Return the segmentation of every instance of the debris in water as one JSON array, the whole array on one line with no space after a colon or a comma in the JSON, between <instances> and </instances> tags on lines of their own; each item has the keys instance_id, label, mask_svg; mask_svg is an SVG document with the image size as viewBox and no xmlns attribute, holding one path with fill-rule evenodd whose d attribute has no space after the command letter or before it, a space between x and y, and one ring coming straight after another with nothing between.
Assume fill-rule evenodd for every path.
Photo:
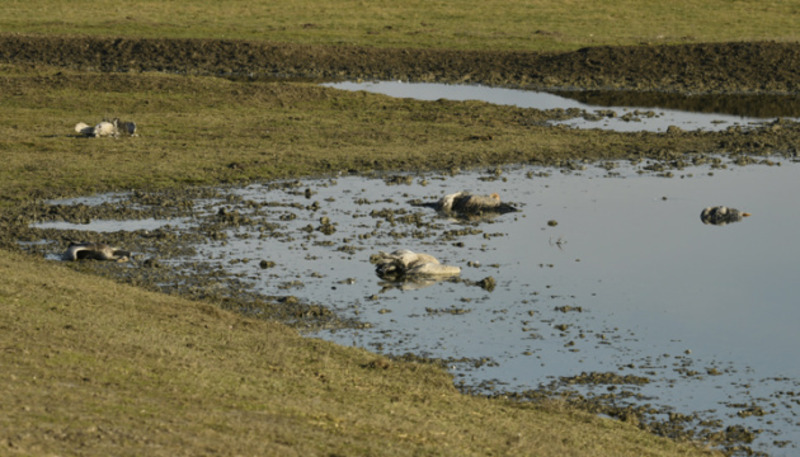
<instances>
[{"instance_id":1,"label":"debris in water","mask_svg":"<svg viewBox=\"0 0 800 457\"><path fill-rule=\"evenodd\" d=\"M420 253L416 253L412 251L403 249L404 250L397 250L391 253L380 252L370 257L371 262L376 264L376 271L381 278L386 279L402 280L406 277L425 276L435 276L442 277L455 276L459 275L461 271L460 267L455 266L443 265L434 257L428 254Z\"/></svg>"},{"instance_id":2,"label":"debris in water","mask_svg":"<svg viewBox=\"0 0 800 457\"><path fill-rule=\"evenodd\" d=\"M744 217L748 217L752 214L746 212L742 212L736 209L723 206L706 207L701 213L701 219L704 224L719 225L725 225L729 223L741 221Z\"/></svg>"}]
</instances>

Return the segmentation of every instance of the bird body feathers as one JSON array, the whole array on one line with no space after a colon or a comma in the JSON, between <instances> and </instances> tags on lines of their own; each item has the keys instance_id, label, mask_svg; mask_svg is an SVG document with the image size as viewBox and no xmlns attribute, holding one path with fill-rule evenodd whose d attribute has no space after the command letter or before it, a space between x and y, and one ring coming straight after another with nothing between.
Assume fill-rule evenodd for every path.
<instances>
[{"instance_id":1,"label":"bird body feathers","mask_svg":"<svg viewBox=\"0 0 800 457\"><path fill-rule=\"evenodd\" d=\"M119 262L123 262L128 261L131 255L129 251L122 250L103 243L76 243L72 242L68 247L66 251L63 255L64 260L74 261L86 259L97 260L111 260Z\"/></svg>"},{"instance_id":2,"label":"bird body feathers","mask_svg":"<svg viewBox=\"0 0 800 457\"><path fill-rule=\"evenodd\" d=\"M742 218L750 216L750 213L743 212L736 209L723 206L706 207L701 213L701 220L704 224L719 225L725 225L729 223L741 221Z\"/></svg>"},{"instance_id":3,"label":"bird body feathers","mask_svg":"<svg viewBox=\"0 0 800 457\"><path fill-rule=\"evenodd\" d=\"M379 252L372 260L377 264L376 270L380 276L384 277L389 276L406 277L421 276L454 276L459 275L461 271L460 267L441 264L435 257L424 253L417 253L404 249L402 250L397 250L391 253Z\"/></svg>"},{"instance_id":4,"label":"bird body feathers","mask_svg":"<svg viewBox=\"0 0 800 457\"><path fill-rule=\"evenodd\" d=\"M477 195L464 191L454 193L446 195L439 200L434 206L437 210L449 213L480 214L483 213L504 213L518 211L510 205L501 202L500 197L496 192L489 195Z\"/></svg>"}]
</instances>

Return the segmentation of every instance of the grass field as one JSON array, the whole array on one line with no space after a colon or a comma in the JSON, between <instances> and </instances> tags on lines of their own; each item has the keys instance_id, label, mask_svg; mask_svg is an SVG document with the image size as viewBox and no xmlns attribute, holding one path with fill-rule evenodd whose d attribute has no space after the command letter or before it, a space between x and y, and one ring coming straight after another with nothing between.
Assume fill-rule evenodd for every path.
<instances>
[{"instance_id":1,"label":"grass field","mask_svg":"<svg viewBox=\"0 0 800 457\"><path fill-rule=\"evenodd\" d=\"M743 0L679 0L668 2L625 0L598 2L587 0L542 0L520 1L487 0L427 1L302 0L277 2L258 0L233 0L229 1L141 0L137 1L97 0L88 5L48 0L7 0L0 15L0 31L47 34L85 34L115 36L239 39L318 44L345 44L385 47L399 47L555 51L573 50L584 46L768 40L800 40L800 4L792 0L761 1Z\"/></svg>"},{"instance_id":2,"label":"grass field","mask_svg":"<svg viewBox=\"0 0 800 457\"><path fill-rule=\"evenodd\" d=\"M375 354L302 337L279 323L250 320L205 303L157 294L74 271L70 266L14 253L15 240L5 235L0 265L0 455L394 455L683 456L709 455L700 449L653 436L632 425L573 411L557 401L533 405L459 395L446 372L430 365L390 361ZM394 100L376 95L341 93L307 83L239 82L213 78L149 73L109 74L50 67L42 64L0 64L0 215L7 230L25 224L25 205L42 198L127 189L204 185L354 171L450 168L521 162L546 162L651 156L670 158L693 152L762 145L790 147L797 137L780 137L705 135L631 135L548 128L541 112L482 104ZM796 1L695 1L657 2L519 1L400 2L334 1L97 1L80 4L51 0L6 0L0 10L0 32L145 37L197 37L393 47L561 51L596 45L751 40L797 41L800 6ZM130 118L140 125L140 137L113 139L75 138L72 128L77 121L98 122L103 115Z\"/></svg>"},{"instance_id":3,"label":"grass field","mask_svg":"<svg viewBox=\"0 0 800 457\"><path fill-rule=\"evenodd\" d=\"M0 100L0 150L5 160L0 172L0 207L15 207L33 197L45 198L66 197L106 191L252 181L315 175L374 171L452 169L522 163L554 164L584 160L656 158L677 159L690 151L722 152L723 148L763 153L770 148L789 150L800 133L787 129L742 135L724 133L642 134L556 129L542 124L550 116L545 112L477 102L428 102L394 99L374 94L343 92L309 83L239 82L225 79L152 73L134 74L104 74L84 73L43 66L35 69L8 65L0 67L0 91L7 95ZM139 124L139 137L112 139L79 138L72 128L78 122L98 123L104 115L134 120Z\"/></svg>"}]
</instances>

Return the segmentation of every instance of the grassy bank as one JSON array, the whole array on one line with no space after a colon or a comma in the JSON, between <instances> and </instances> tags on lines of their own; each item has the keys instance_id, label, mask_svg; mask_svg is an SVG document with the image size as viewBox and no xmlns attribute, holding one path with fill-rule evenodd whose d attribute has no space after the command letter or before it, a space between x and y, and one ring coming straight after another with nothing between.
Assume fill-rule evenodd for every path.
<instances>
[{"instance_id":1,"label":"grassy bank","mask_svg":"<svg viewBox=\"0 0 800 457\"><path fill-rule=\"evenodd\" d=\"M473 102L428 102L394 99L379 95L339 91L304 83L247 83L215 78L169 75L157 73L127 74L80 73L57 68L4 65L0 77L0 91L6 95L0 100L0 150L5 160L0 172L0 206L16 206L32 198L52 198L106 191L248 181L358 171L422 170L501 166L510 163L558 164L572 161L647 158L685 160L687 153L737 151L752 153L786 152L796 145L800 131L795 127L742 134L735 132L705 133L684 132L627 134L611 132L549 128L544 121L564 116L564 112L547 112ZM78 137L72 127L81 120L92 124L113 115L138 122L140 136L115 139Z\"/></svg>"},{"instance_id":2,"label":"grassy bank","mask_svg":"<svg viewBox=\"0 0 800 457\"><path fill-rule=\"evenodd\" d=\"M305 338L279 324L246 319L204 304L148 292L71 271L60 265L0 250L0 297L3 305L0 315L0 395L3 399L0 417L0 442L6 455L287 455L590 455L641 456L704 455L692 448L642 433L632 425L559 409L558 404L533 406L463 396L456 392L448 375L429 365L391 362L368 352Z\"/></svg>"},{"instance_id":3,"label":"grassy bank","mask_svg":"<svg viewBox=\"0 0 800 457\"><path fill-rule=\"evenodd\" d=\"M132 2L97 0L89 7L49 0L11 0L4 3L0 19L0 31L52 34L84 34L133 37L246 39L313 44L339 44L390 47L555 51L573 50L584 46L653 44L777 39L799 40L800 7L792 0L771 1L683 0L662 3L620 0L606 2L537 0L533 1L463 0L452 2L435 2L412 0L402 2L341 0L276 2L256 2L247 0L217 1L143 0Z\"/></svg>"}]
</instances>

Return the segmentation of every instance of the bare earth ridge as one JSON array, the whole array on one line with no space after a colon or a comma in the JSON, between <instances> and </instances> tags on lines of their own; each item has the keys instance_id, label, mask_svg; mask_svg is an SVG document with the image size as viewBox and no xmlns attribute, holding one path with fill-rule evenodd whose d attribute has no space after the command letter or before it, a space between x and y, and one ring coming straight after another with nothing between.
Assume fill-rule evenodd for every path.
<instances>
[{"instance_id":1,"label":"bare earth ridge","mask_svg":"<svg viewBox=\"0 0 800 457\"><path fill-rule=\"evenodd\" d=\"M158 71L265 78L351 79L356 78L479 83L533 88L655 90L689 93L762 93L785 94L800 91L800 43L753 42L650 46L596 47L560 54L551 53L368 48L200 39L154 39L36 36L0 34L0 63L41 63L78 69L110 71Z\"/></svg>"}]
</instances>

